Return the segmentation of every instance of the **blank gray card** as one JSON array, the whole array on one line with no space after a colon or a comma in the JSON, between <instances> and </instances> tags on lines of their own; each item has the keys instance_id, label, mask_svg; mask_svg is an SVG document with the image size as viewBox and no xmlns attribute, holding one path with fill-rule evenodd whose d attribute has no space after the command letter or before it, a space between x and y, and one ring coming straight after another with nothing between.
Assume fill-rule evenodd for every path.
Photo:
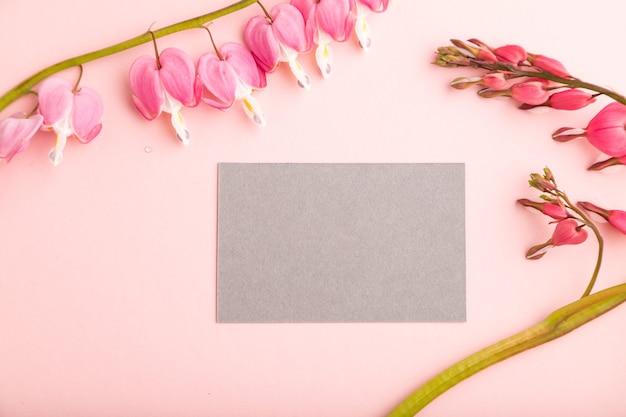
<instances>
[{"instance_id":1,"label":"blank gray card","mask_svg":"<svg viewBox=\"0 0 626 417\"><path fill-rule=\"evenodd\" d=\"M223 323L340 322L465 322L465 196L464 165L455 163L397 164L391 163L220 163L218 176L217 299L217 321Z\"/></svg>"}]
</instances>

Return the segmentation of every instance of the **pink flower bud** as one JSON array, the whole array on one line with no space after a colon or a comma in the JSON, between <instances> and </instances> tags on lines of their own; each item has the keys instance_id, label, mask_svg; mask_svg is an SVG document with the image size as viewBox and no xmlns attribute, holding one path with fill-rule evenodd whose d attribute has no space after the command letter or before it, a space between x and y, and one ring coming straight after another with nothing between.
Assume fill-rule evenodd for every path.
<instances>
[{"instance_id":1,"label":"pink flower bud","mask_svg":"<svg viewBox=\"0 0 626 417\"><path fill-rule=\"evenodd\" d=\"M561 220L565 219L569 217L568 213L564 206L558 203L550 202L536 202L531 200L525 199L519 199L517 202L523 206L533 208L550 217L557 220Z\"/></svg>"},{"instance_id":2,"label":"pink flower bud","mask_svg":"<svg viewBox=\"0 0 626 417\"><path fill-rule=\"evenodd\" d=\"M508 88L508 81L504 73L498 72L491 72L493 73L488 73L483 76L481 83L485 86L491 89L496 90L504 90Z\"/></svg>"},{"instance_id":3,"label":"pink flower bud","mask_svg":"<svg viewBox=\"0 0 626 417\"><path fill-rule=\"evenodd\" d=\"M573 219L566 219L559 222L556 227L550 240L552 245L555 246L570 245L579 244L585 241L587 237L587 230L580 228L578 222Z\"/></svg>"},{"instance_id":4,"label":"pink flower bud","mask_svg":"<svg viewBox=\"0 0 626 417\"><path fill-rule=\"evenodd\" d=\"M510 89L510 95L515 99L525 104L534 105L541 105L545 103L551 95L545 88L549 83L547 80L539 79L533 79L515 84Z\"/></svg>"},{"instance_id":5,"label":"pink flower bud","mask_svg":"<svg viewBox=\"0 0 626 417\"><path fill-rule=\"evenodd\" d=\"M626 155L626 106L617 102L613 102L602 109L588 124L585 135L590 143L600 151L610 156L619 157Z\"/></svg>"},{"instance_id":6,"label":"pink flower bud","mask_svg":"<svg viewBox=\"0 0 626 417\"><path fill-rule=\"evenodd\" d=\"M528 57L529 62L534 66L542 70L550 73L559 77L567 78L571 78L571 76L565 68L562 63L552 58L547 57L542 55L537 55L529 54Z\"/></svg>"},{"instance_id":7,"label":"pink flower bud","mask_svg":"<svg viewBox=\"0 0 626 417\"><path fill-rule=\"evenodd\" d=\"M588 202L580 202L579 205L586 210L597 214L607 220L609 224L621 232L626 234L626 211L618 210L608 210L600 207Z\"/></svg>"},{"instance_id":8,"label":"pink flower bud","mask_svg":"<svg viewBox=\"0 0 626 417\"><path fill-rule=\"evenodd\" d=\"M585 91L577 89L569 89L552 94L546 104L553 108L563 110L575 110L580 109L596 101L595 97L589 93Z\"/></svg>"},{"instance_id":9,"label":"pink flower bud","mask_svg":"<svg viewBox=\"0 0 626 417\"><path fill-rule=\"evenodd\" d=\"M495 49L494 53L499 60L510 63L517 64L526 60L527 58L527 54L525 50L521 46L515 45L507 45Z\"/></svg>"}]
</instances>

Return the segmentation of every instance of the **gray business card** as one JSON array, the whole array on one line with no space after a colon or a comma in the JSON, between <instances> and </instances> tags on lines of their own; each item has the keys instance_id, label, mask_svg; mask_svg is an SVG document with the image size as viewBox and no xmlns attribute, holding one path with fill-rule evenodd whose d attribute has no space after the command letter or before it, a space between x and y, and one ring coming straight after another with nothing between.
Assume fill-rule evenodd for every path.
<instances>
[{"instance_id":1,"label":"gray business card","mask_svg":"<svg viewBox=\"0 0 626 417\"><path fill-rule=\"evenodd\" d=\"M465 322L466 306L465 277L465 182L464 165L459 163L220 163L218 177L217 296L217 321L222 323L343 322Z\"/></svg>"}]
</instances>

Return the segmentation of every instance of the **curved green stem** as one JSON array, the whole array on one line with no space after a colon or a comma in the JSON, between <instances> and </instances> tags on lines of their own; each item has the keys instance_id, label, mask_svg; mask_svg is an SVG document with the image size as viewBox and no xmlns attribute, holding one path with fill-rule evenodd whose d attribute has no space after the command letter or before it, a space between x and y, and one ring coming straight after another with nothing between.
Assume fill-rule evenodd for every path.
<instances>
[{"instance_id":1,"label":"curved green stem","mask_svg":"<svg viewBox=\"0 0 626 417\"><path fill-rule=\"evenodd\" d=\"M43 69L27 78L0 97L0 112L13 102L19 98L31 92L32 88L38 83L49 76L68 68L76 66L123 51L151 41L153 38L158 38L178 32L190 29L201 28L206 23L244 8L257 2L257 0L241 0L223 8L212 12L176 23L151 32L149 31L133 38L104 48L71 58L62 61Z\"/></svg>"},{"instance_id":2,"label":"curved green stem","mask_svg":"<svg viewBox=\"0 0 626 417\"><path fill-rule=\"evenodd\" d=\"M387 417L406 417L413 416L435 399L446 391L462 381L488 367L524 351L543 344L562 336L600 316L626 301L626 284L621 284L582 298L553 312L541 323L481 350L462 360L439 374L416 390L393 410Z\"/></svg>"}]
</instances>

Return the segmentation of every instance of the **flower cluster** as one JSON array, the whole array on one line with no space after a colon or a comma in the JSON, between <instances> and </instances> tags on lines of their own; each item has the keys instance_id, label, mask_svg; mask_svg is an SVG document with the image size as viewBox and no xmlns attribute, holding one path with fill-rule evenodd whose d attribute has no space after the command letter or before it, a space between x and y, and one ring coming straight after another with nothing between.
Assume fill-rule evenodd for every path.
<instances>
[{"instance_id":1,"label":"flower cluster","mask_svg":"<svg viewBox=\"0 0 626 417\"><path fill-rule=\"evenodd\" d=\"M185 145L189 142L190 136L181 112L184 107L197 107L201 102L219 110L228 110L239 102L250 119L260 125L267 123L260 105L253 94L266 88L266 74L275 71L280 62L286 62L300 87L307 89L311 88L311 79L298 61L298 55L315 50L316 63L323 78L329 77L333 65L331 43L347 41L354 35L363 50L368 50L371 45L370 31L366 19L370 12L379 13L387 10L390 0L292 0L287 3L276 4L269 12L258 2L264 14L252 17L245 26L244 33L245 45L231 41L217 47L210 32L213 50L203 54L195 62L189 54L178 48L168 48L159 52L154 32L150 32L155 50L154 56L145 55L137 58L129 68L129 81L133 103L142 116L148 120L156 119L163 113L169 114L178 140ZM88 87L79 87L60 77L52 76L43 80L36 91L30 91L38 96L38 106L29 113L19 113L0 121L0 158L9 161L18 153L25 149L38 130L53 131L56 135L56 143L48 155L54 166L61 162L63 149L70 136L82 143L88 143L97 136L102 127L103 103L98 94Z\"/></svg>"},{"instance_id":2,"label":"flower cluster","mask_svg":"<svg viewBox=\"0 0 626 417\"><path fill-rule=\"evenodd\" d=\"M473 86L480 87L478 94L484 98L509 97L519 103L519 108L524 110L540 107L546 107L561 110L577 110L595 102L598 96L603 95L616 101L605 106L584 128L563 127L553 133L552 138L557 141L564 142L577 138L586 138L590 144L610 158L589 166L589 170L600 170L609 166L626 164L626 97L600 86L585 82L571 75L562 63L557 60L544 55L527 52L524 48L518 45L506 45L494 48L477 39L472 39L466 42L454 39L451 46L439 47L435 65L446 67L470 67L483 70L480 76L456 78L451 84L454 88L463 89Z\"/></svg>"},{"instance_id":3,"label":"flower cluster","mask_svg":"<svg viewBox=\"0 0 626 417\"><path fill-rule=\"evenodd\" d=\"M529 259L539 259L550 249L557 246L580 244L586 240L588 236L586 228L590 228L601 242L601 238L597 228L588 214L593 213L598 215L607 221L612 226L626 235L626 211L616 210L607 210L589 202L578 202L576 206L571 202L566 193L559 189L552 173L549 169L545 168L543 174L533 173L528 183L534 188L542 192L540 197L541 201L535 201L524 198L517 201L520 205L534 209L551 218L551 223L556 225L551 237L546 241L530 248L525 256Z\"/></svg>"},{"instance_id":4,"label":"flower cluster","mask_svg":"<svg viewBox=\"0 0 626 417\"><path fill-rule=\"evenodd\" d=\"M81 143L88 143L98 135L102 126L100 121L103 114L103 105L102 100L96 91L88 87L80 87L61 77L53 76L44 80L40 85L37 93L38 105L36 109L29 114L23 113L18 113L0 122L0 158L9 161L18 153L26 149L31 139L38 130L55 132L56 140L54 147L49 151L49 159L55 166L61 162L64 148L68 138L73 137Z\"/></svg>"}]
</instances>

